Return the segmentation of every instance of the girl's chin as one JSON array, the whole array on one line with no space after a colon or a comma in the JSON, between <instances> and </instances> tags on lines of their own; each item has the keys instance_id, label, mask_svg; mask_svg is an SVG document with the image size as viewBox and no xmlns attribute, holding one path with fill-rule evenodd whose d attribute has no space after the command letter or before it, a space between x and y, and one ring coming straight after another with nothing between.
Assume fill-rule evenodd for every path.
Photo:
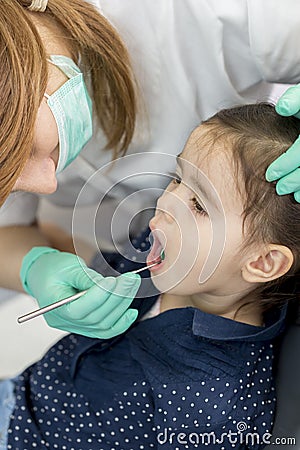
<instances>
[{"instance_id":1,"label":"girl's chin","mask_svg":"<svg viewBox=\"0 0 300 450\"><path fill-rule=\"evenodd\" d=\"M158 270L156 271L151 271L151 279L153 284L160 292L164 293L172 291L176 286L179 283L172 279L171 279L170 275L166 272L161 272L160 274Z\"/></svg>"}]
</instances>

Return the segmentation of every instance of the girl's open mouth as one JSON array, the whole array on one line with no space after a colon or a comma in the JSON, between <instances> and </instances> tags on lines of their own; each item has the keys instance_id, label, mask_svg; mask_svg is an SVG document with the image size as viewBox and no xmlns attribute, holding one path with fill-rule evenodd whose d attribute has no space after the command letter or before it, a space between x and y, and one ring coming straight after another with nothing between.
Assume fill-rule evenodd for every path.
<instances>
[{"instance_id":1,"label":"girl's open mouth","mask_svg":"<svg viewBox=\"0 0 300 450\"><path fill-rule=\"evenodd\" d=\"M151 241L152 239L152 246L150 252L147 257L146 261L148 266L149 265L154 263L158 264L154 266L149 269L149 270L154 271L160 267L165 257L164 249L165 247L164 243L165 241L165 237L163 233L159 230L154 229L151 233L150 240Z\"/></svg>"}]
</instances>

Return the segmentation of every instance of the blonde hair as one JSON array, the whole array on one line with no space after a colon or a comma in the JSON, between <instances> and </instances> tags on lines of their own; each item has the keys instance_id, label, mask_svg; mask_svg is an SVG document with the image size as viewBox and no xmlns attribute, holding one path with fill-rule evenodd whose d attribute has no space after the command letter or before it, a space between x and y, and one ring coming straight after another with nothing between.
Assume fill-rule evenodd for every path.
<instances>
[{"instance_id":1,"label":"blonde hair","mask_svg":"<svg viewBox=\"0 0 300 450\"><path fill-rule=\"evenodd\" d=\"M26 10L31 3L31 0L0 0L0 7L0 121L1 125L0 142L0 205L4 202L22 171L33 149L34 130L37 114L47 83L48 75L45 50L40 35ZM100 125L107 139L105 149L113 149L113 158L123 155L131 142L134 131L136 114L136 101L134 77L132 73L128 52L113 26L90 4L82 0L49 0L46 11L41 13L62 30L67 39L73 54L80 59L84 74L90 82L95 111Z\"/></svg>"}]
</instances>

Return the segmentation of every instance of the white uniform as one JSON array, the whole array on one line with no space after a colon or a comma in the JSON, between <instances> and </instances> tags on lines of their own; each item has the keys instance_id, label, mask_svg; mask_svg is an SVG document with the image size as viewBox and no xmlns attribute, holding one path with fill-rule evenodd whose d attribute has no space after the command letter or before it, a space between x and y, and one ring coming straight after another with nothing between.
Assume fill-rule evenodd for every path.
<instances>
[{"instance_id":1,"label":"white uniform","mask_svg":"<svg viewBox=\"0 0 300 450\"><path fill-rule=\"evenodd\" d=\"M195 0L93 0L93 2L117 29L129 49L139 87L141 112L136 132L127 155L143 154L123 159L108 171L101 171L101 176L85 187L81 200L82 217L73 219L79 223L77 230L79 234L87 224L88 235L93 232L89 218L97 213L92 209L92 214L88 213L89 204L97 204L107 190L120 181L125 185L127 195L144 188L144 195L132 196L130 200L120 205L120 199L124 192L120 189L111 195L106 195L98 215L107 218L107 223L95 227L97 236L106 240L109 233L110 215L119 205L117 240L126 240L127 225L136 212L148 206L145 197L153 205L160 192L152 186L163 187L168 181L166 177L145 176L148 172L165 174L169 170L173 170L173 158L160 159L156 153L176 155L181 151L190 132L201 121L222 108L255 101L268 99L271 83L296 83L300 81L299 41L300 35L300 0ZM105 140L99 129L77 159L62 173L58 176L59 186L56 193L48 197L49 201L63 208L63 220L65 228L71 228L72 211L79 193L92 173L111 161L111 152L102 150ZM30 224L35 219L40 198L34 194L13 193L0 211L0 224Z\"/></svg>"}]
</instances>

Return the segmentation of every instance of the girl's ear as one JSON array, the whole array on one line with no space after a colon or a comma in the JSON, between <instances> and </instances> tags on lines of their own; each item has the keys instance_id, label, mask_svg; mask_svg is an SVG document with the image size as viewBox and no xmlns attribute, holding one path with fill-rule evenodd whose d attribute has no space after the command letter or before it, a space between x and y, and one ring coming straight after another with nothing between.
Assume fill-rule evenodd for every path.
<instances>
[{"instance_id":1,"label":"girl's ear","mask_svg":"<svg viewBox=\"0 0 300 450\"><path fill-rule=\"evenodd\" d=\"M293 254L289 248L281 245L273 244L269 244L268 246L263 248L262 252L253 254L251 258L247 260L245 264L242 268L242 276L244 280L250 283L262 283L277 279L286 274L292 266L294 259Z\"/></svg>"}]
</instances>

